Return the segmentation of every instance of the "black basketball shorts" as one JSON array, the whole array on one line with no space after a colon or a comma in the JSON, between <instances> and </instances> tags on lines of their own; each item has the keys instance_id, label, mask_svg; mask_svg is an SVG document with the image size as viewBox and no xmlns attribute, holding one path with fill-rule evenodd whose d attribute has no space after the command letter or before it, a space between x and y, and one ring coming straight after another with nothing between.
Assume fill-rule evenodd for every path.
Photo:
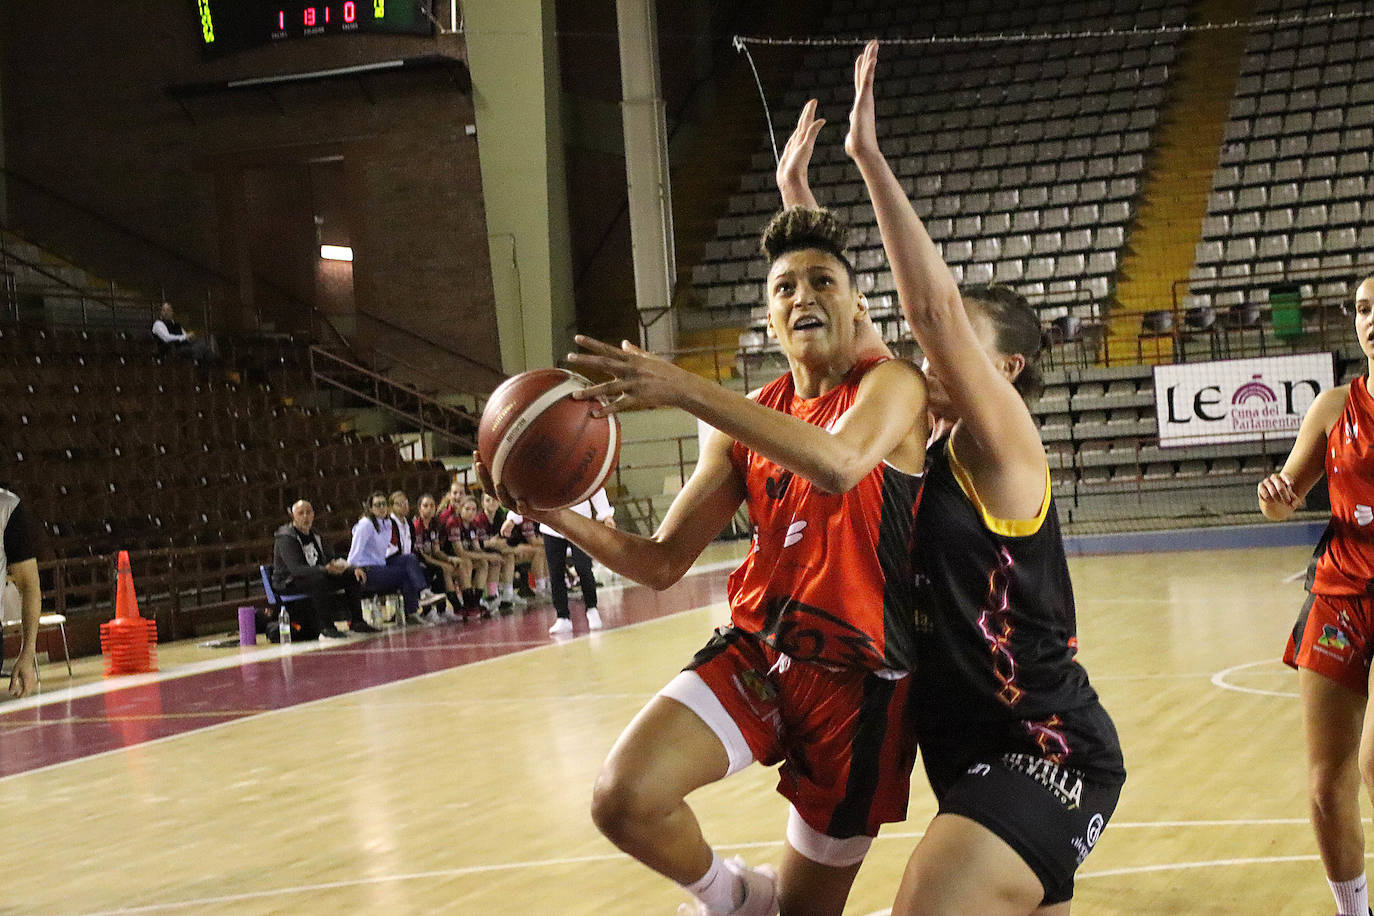
<instances>
[{"instance_id":1,"label":"black basketball shorts","mask_svg":"<svg viewBox=\"0 0 1374 916\"><path fill-rule=\"evenodd\" d=\"M1011 846L1036 874L1046 892L1041 905L1057 904L1072 899L1075 871L1093 848L1117 804L1124 780L1105 777L1090 779L1075 769L1029 754L1009 753L972 763L937 794L940 814L954 814L969 818L989 830Z\"/></svg>"}]
</instances>

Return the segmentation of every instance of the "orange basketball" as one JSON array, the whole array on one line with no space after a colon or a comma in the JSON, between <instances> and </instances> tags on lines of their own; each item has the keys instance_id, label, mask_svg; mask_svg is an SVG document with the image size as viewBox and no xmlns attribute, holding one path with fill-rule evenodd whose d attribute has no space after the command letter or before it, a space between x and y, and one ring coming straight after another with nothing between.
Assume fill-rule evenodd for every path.
<instances>
[{"instance_id":1,"label":"orange basketball","mask_svg":"<svg viewBox=\"0 0 1374 916\"><path fill-rule=\"evenodd\" d=\"M617 464L621 433L616 416L596 418L590 413L600 402L574 400L571 393L593 384L584 377L558 368L525 371L505 381L490 395L479 424L478 451L494 482L505 487L513 498L526 500L535 509L556 509L588 500L602 485Z\"/></svg>"}]
</instances>

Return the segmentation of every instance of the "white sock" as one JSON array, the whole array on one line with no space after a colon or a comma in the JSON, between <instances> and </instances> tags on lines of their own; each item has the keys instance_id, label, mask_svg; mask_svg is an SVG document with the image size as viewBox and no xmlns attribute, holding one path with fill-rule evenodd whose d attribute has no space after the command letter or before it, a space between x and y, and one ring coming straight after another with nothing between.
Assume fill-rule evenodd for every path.
<instances>
[{"instance_id":1,"label":"white sock","mask_svg":"<svg viewBox=\"0 0 1374 916\"><path fill-rule=\"evenodd\" d=\"M744 888L737 875L725 866L723 859L714 850L711 864L704 876L691 884L684 885L685 889L709 909L716 912L727 913L734 911L742 901Z\"/></svg>"},{"instance_id":2,"label":"white sock","mask_svg":"<svg viewBox=\"0 0 1374 916\"><path fill-rule=\"evenodd\" d=\"M1328 881L1339 910L1340 916L1360 916L1369 912L1369 901L1368 886L1365 873L1346 881Z\"/></svg>"}]
</instances>

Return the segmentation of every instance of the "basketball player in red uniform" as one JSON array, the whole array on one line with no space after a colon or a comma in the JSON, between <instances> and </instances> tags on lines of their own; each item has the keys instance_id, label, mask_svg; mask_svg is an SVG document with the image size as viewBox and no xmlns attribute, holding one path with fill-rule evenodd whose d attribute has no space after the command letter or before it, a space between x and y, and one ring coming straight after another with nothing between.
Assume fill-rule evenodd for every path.
<instances>
[{"instance_id":1,"label":"basketball player in red uniform","mask_svg":"<svg viewBox=\"0 0 1374 916\"><path fill-rule=\"evenodd\" d=\"M678 581L744 502L755 530L749 556L729 580L731 625L720 628L689 665L642 710L612 748L594 791L593 818L617 846L691 892L701 914L840 914L867 848L882 823L903 820L915 745L903 722L913 640L911 526L925 453L924 382L915 366L882 357L858 358L858 342L872 340L871 323L844 248L844 230L828 211L789 207L763 233L768 259L768 328L792 369L748 399L625 343L620 349L579 337L587 353L569 358L575 366L614 375L614 381L583 391L583 396L616 398L609 410L679 406L710 424L696 468L652 538L611 530L566 511L540 513L517 507L569 537L612 570L659 589ZM778 789L792 804L780 874L721 859L705 841L685 796L754 762L782 764Z\"/></svg>"},{"instance_id":2,"label":"basketball player in red uniform","mask_svg":"<svg viewBox=\"0 0 1374 916\"><path fill-rule=\"evenodd\" d=\"M1115 729L1078 661L1073 593L1050 488L1046 454L1026 400L1039 392L1040 319L1024 298L1003 286L959 288L878 147L873 96L878 44L872 41L855 62L855 97L846 149L867 184L904 314L925 357L934 429L916 521L913 556L920 630L912 686L911 719L939 809L910 858L892 912L896 916L975 914L982 916L1064 916L1069 912L1075 870L1090 852L1114 809L1126 774ZM798 134L813 137L805 110Z\"/></svg>"},{"instance_id":3,"label":"basketball player in red uniform","mask_svg":"<svg viewBox=\"0 0 1374 916\"><path fill-rule=\"evenodd\" d=\"M1374 276L1359 285L1355 298L1355 332L1368 362L1367 372L1356 381L1322 392L1308 409L1291 452L1282 469L1258 484L1259 509L1271 521L1289 518L1325 472L1331 505L1331 520L1317 546L1307 584L1309 594L1290 637L1283 661L1297 669L1307 744L1310 815L1323 865L1341 916L1361 916L1370 912L1359 801L1361 777L1374 794L1374 720L1367 716L1371 659L1374 646L1374 535L1369 527L1374 518L1374 401L1369 384L1374 373Z\"/></svg>"}]
</instances>

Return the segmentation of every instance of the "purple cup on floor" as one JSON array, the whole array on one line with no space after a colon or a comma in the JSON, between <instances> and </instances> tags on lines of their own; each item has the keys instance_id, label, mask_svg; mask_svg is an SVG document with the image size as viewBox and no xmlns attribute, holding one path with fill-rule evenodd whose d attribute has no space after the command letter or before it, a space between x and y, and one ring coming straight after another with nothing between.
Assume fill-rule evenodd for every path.
<instances>
[{"instance_id":1,"label":"purple cup on floor","mask_svg":"<svg viewBox=\"0 0 1374 916\"><path fill-rule=\"evenodd\" d=\"M257 641L256 624L256 608L251 606L238 607L239 639L241 646L255 646Z\"/></svg>"}]
</instances>

